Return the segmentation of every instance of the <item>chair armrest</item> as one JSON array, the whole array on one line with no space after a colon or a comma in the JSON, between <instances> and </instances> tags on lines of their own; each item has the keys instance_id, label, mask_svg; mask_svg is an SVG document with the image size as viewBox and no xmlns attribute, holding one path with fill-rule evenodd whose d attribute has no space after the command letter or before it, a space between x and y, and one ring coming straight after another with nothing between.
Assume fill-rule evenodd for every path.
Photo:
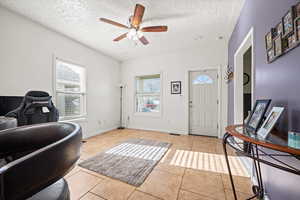
<instances>
[{"instance_id":1,"label":"chair armrest","mask_svg":"<svg viewBox=\"0 0 300 200\"><path fill-rule=\"evenodd\" d=\"M59 140L68 135L64 130L67 128L65 123L45 123L43 124L26 126L0 131L0 158L16 154L23 153L29 153L38 149L42 148Z\"/></svg>"},{"instance_id":2,"label":"chair armrest","mask_svg":"<svg viewBox=\"0 0 300 200\"><path fill-rule=\"evenodd\" d=\"M63 129L73 128L72 132L64 131L68 133L63 138L51 143L46 146L8 164L0 169L0 199L6 200L17 199L26 199L60 179L73 167L80 156L80 149L82 137L81 129L79 125L71 123L55 123L63 126L59 127ZM43 133L38 134L40 135L32 134L38 137L44 138L41 140L33 139L33 145L38 141L42 141L49 137L43 137ZM57 133L61 131L57 126L53 126L57 129ZM28 133L31 131L24 131ZM51 136L50 139L54 139Z\"/></svg>"}]
</instances>

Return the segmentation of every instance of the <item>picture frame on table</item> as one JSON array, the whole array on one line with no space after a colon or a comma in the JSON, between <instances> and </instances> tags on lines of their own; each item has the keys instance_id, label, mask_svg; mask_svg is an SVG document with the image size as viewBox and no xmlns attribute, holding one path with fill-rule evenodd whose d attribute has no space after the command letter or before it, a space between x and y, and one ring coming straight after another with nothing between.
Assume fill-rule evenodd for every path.
<instances>
[{"instance_id":1,"label":"picture frame on table","mask_svg":"<svg viewBox=\"0 0 300 200\"><path fill-rule=\"evenodd\" d=\"M181 94L181 81L171 81L171 94Z\"/></svg>"},{"instance_id":2,"label":"picture frame on table","mask_svg":"<svg viewBox=\"0 0 300 200\"><path fill-rule=\"evenodd\" d=\"M247 122L246 121L245 127L246 129L252 131L252 132L256 132L259 128L261 124L267 110L271 102L271 99L263 99L259 100L256 100L255 104L251 112Z\"/></svg>"},{"instance_id":3,"label":"picture frame on table","mask_svg":"<svg viewBox=\"0 0 300 200\"><path fill-rule=\"evenodd\" d=\"M276 123L280 117L283 111L284 111L284 107L273 107L271 111L266 119L257 133L259 137L263 138L261 139L266 139L268 135L274 127Z\"/></svg>"},{"instance_id":4,"label":"picture frame on table","mask_svg":"<svg viewBox=\"0 0 300 200\"><path fill-rule=\"evenodd\" d=\"M295 17L294 12L294 7L292 7L284 16L282 19L283 25L283 37L287 37L294 32L294 21Z\"/></svg>"}]
</instances>

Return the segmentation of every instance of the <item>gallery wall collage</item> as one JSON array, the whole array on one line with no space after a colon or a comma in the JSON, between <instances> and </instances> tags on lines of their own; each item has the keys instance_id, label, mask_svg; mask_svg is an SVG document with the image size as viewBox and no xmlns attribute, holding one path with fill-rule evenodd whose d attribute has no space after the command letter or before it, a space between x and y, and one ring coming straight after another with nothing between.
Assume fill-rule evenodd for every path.
<instances>
[{"instance_id":1,"label":"gallery wall collage","mask_svg":"<svg viewBox=\"0 0 300 200\"><path fill-rule=\"evenodd\" d=\"M269 63L273 62L278 58L283 55L300 45L300 2L296 5L292 6L282 18L277 25L268 32L265 37L265 42L267 54L267 62Z\"/></svg>"}]
</instances>

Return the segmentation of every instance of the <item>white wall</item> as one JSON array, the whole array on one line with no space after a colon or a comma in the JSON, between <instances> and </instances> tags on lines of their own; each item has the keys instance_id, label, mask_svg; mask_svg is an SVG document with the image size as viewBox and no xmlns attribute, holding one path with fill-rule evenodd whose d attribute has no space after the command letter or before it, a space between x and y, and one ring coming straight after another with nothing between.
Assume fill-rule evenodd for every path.
<instances>
[{"instance_id":1,"label":"white wall","mask_svg":"<svg viewBox=\"0 0 300 200\"><path fill-rule=\"evenodd\" d=\"M188 134L188 129L188 70L194 70L214 68L220 68L222 75L220 76L222 84L221 84L221 110L220 114L221 122L221 130L224 130L224 127L227 123L227 86L223 79L224 70L227 54L227 43L224 41L220 41L219 44L212 46L206 45L197 49L190 49L161 55L151 56L144 58L139 58L123 62L121 66L122 74L122 81L124 85L126 83L124 105L124 118L127 127L131 128L155 130L183 134ZM134 113L134 91L135 85L134 80L136 75L143 75L157 73L162 73L163 94L162 105L162 116L160 117L139 116ZM182 81L182 95L170 95L170 81ZM221 135L224 133L220 131Z\"/></svg>"},{"instance_id":2,"label":"white wall","mask_svg":"<svg viewBox=\"0 0 300 200\"><path fill-rule=\"evenodd\" d=\"M82 125L84 137L88 137L104 131L110 129L117 127L119 120L119 91L118 84L120 81L120 63L117 61L91 49L64 36L48 29L21 16L15 14L1 7L0 8L0 95L23 95L29 90L43 90L53 94L53 80L52 76L53 64L53 56L85 66L87 71L87 110L88 116L86 120L78 122Z\"/></svg>"}]
</instances>

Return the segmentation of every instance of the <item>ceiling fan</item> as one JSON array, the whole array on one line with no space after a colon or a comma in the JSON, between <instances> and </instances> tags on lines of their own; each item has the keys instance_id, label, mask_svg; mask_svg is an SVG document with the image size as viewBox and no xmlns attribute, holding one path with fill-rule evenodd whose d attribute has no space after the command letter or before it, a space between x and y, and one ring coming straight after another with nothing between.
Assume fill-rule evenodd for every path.
<instances>
[{"instance_id":1,"label":"ceiling fan","mask_svg":"<svg viewBox=\"0 0 300 200\"><path fill-rule=\"evenodd\" d=\"M115 42L119 41L127 37L129 39L137 41L138 39L142 44L146 45L150 43L149 42L145 37L142 32L165 32L169 29L168 28L167 26L155 26L145 27L141 28L140 26L142 22L143 16L145 11L145 7L144 6L140 4L136 4L134 12L134 15L129 18L129 25L127 26L111 20L104 18L100 18L101 21L123 28L128 29L128 32L125 33L114 39Z\"/></svg>"}]
</instances>

